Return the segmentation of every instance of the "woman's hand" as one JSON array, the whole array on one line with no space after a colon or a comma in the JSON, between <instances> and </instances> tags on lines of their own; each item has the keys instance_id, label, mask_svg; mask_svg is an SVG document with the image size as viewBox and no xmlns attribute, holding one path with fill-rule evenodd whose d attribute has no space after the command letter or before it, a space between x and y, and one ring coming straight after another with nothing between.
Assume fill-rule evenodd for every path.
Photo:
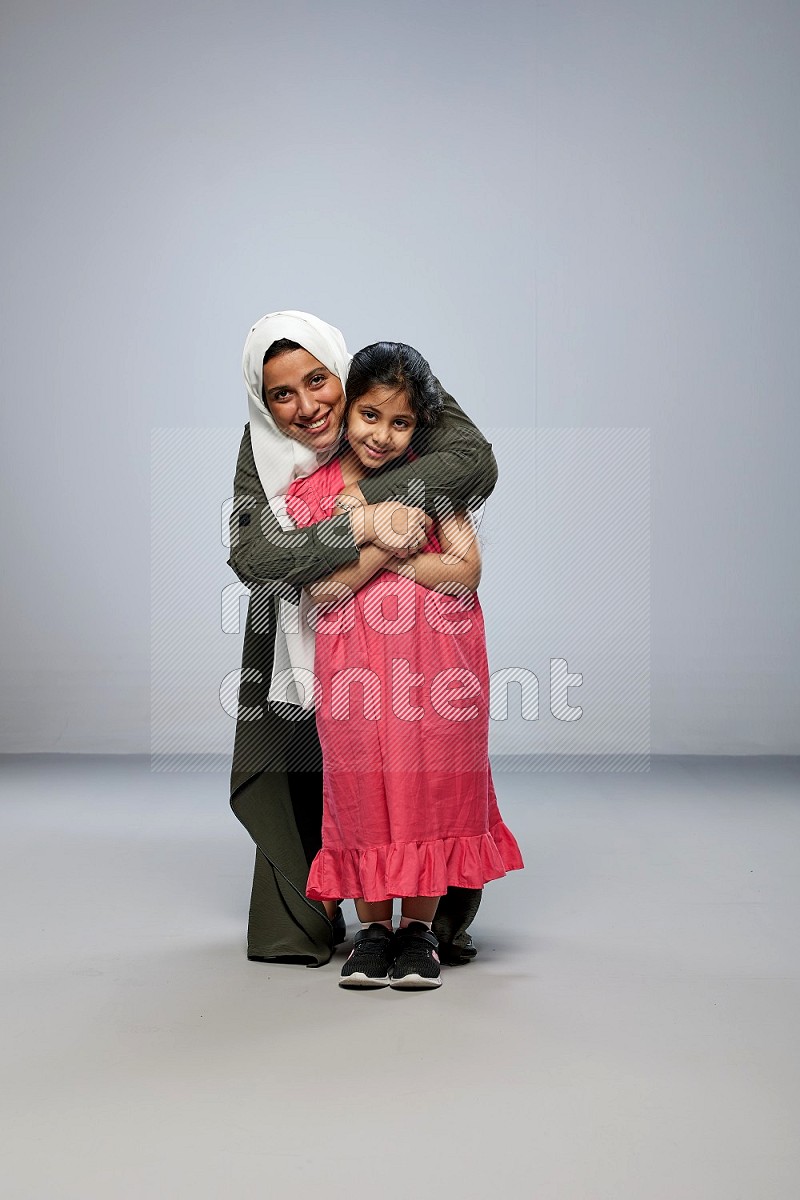
<instances>
[{"instance_id":1,"label":"woman's hand","mask_svg":"<svg viewBox=\"0 0 800 1200\"><path fill-rule=\"evenodd\" d=\"M413 554L427 540L427 526L431 523L424 511L390 500L373 506L366 505L351 497L345 497L335 505L341 510L350 512L350 519L356 541L360 548L359 558L308 585L306 589L317 607L340 604L363 586L389 562L394 562Z\"/></svg>"},{"instance_id":2,"label":"woman's hand","mask_svg":"<svg viewBox=\"0 0 800 1200\"><path fill-rule=\"evenodd\" d=\"M405 558L417 552L427 539L432 522L424 510L406 505L398 501L385 501L375 505L365 505L352 495L344 496L340 494L335 506L338 511L349 511L352 532L358 546L371 543L399 558Z\"/></svg>"}]
</instances>

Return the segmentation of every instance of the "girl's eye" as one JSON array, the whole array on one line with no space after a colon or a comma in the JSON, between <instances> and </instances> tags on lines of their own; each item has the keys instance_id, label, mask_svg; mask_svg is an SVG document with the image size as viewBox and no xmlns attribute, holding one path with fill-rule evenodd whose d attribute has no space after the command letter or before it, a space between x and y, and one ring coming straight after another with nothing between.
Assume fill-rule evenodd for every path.
<instances>
[{"instance_id":1,"label":"girl's eye","mask_svg":"<svg viewBox=\"0 0 800 1200\"><path fill-rule=\"evenodd\" d=\"M375 415L374 411L368 410L362 410L362 415L365 419L369 420L374 419Z\"/></svg>"},{"instance_id":2,"label":"girl's eye","mask_svg":"<svg viewBox=\"0 0 800 1200\"><path fill-rule=\"evenodd\" d=\"M408 426L408 422L404 420L397 420L395 423L396 427L401 430L405 430Z\"/></svg>"}]
</instances>

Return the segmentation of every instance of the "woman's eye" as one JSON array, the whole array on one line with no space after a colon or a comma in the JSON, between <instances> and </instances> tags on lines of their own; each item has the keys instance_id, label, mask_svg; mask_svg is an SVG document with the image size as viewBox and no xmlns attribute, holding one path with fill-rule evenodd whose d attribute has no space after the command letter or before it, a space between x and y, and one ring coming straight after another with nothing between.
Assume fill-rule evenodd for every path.
<instances>
[{"instance_id":1,"label":"woman's eye","mask_svg":"<svg viewBox=\"0 0 800 1200\"><path fill-rule=\"evenodd\" d=\"M311 382L313 384L319 384L324 382L327 376L320 374L312 377Z\"/></svg>"}]
</instances>

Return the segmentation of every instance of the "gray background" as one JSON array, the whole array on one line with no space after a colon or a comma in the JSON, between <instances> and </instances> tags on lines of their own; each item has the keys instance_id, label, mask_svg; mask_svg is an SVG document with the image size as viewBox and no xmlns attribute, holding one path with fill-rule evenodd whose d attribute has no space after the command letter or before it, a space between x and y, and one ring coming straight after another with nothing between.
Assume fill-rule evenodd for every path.
<instances>
[{"instance_id":1,"label":"gray background","mask_svg":"<svg viewBox=\"0 0 800 1200\"><path fill-rule=\"evenodd\" d=\"M340 325L352 349L383 336L419 344L444 382L482 427L650 429L652 457L652 751L659 753L785 753L798 751L798 647L796 633L798 203L797 72L800 14L791 4L256 3L215 6L178 1L171 5L5 4L1 77L3 108L4 533L2 750L136 752L149 749L150 596L150 438L153 427L231 429L233 450L246 411L238 361L251 322L274 307L302 307ZM534 582L535 561L523 549L513 565L489 546L482 598L494 639L514 625L504 604ZM501 458L503 504L526 509L526 477ZM223 548L209 538L208 571L225 574Z\"/></svg>"}]
</instances>

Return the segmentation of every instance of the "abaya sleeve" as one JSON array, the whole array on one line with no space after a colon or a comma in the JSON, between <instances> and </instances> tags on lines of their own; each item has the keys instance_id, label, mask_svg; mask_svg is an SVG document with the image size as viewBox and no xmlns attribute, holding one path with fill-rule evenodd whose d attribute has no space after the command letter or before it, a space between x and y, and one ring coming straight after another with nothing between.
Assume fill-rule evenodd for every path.
<instances>
[{"instance_id":1,"label":"abaya sleeve","mask_svg":"<svg viewBox=\"0 0 800 1200\"><path fill-rule=\"evenodd\" d=\"M233 508L230 523L230 556L228 563L240 579L248 585L273 580L287 582L299 589L303 584L327 575L359 557L359 549L353 536L349 516L346 512L307 528L284 531L269 504L256 468L248 424L245 429L240 448L235 476Z\"/></svg>"}]
</instances>

